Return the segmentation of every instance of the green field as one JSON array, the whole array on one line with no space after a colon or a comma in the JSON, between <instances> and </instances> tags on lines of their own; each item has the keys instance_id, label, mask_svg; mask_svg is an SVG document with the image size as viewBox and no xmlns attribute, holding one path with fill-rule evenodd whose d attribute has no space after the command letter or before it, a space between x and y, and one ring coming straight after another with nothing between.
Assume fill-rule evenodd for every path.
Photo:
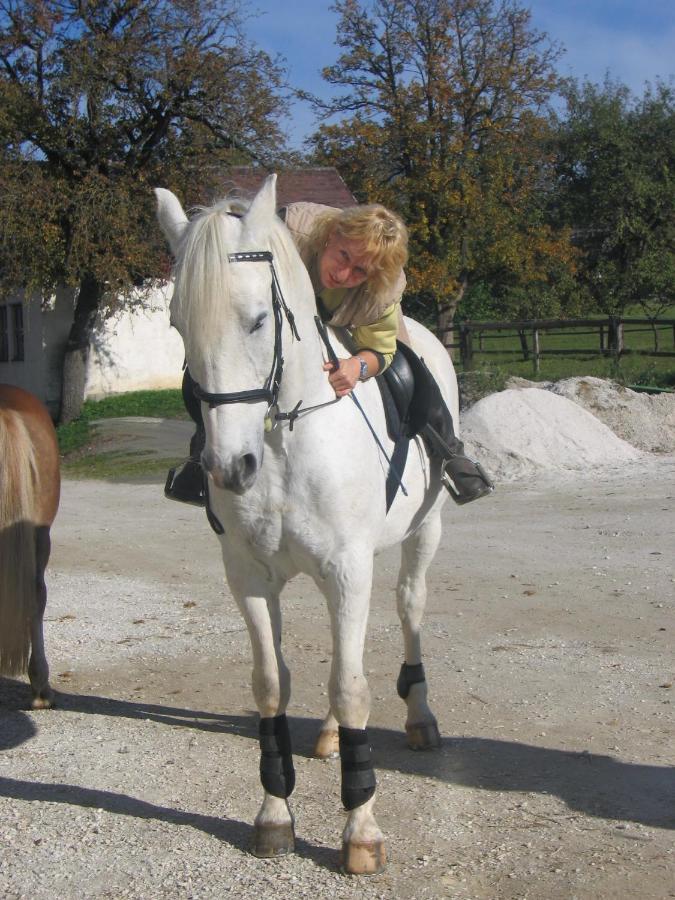
<instances>
[{"instance_id":1,"label":"green field","mask_svg":"<svg viewBox=\"0 0 675 900\"><path fill-rule=\"evenodd\" d=\"M128 474L142 474L166 469L165 464L154 459L134 459L128 453L123 461L113 454L88 452L88 448L95 443L95 429L91 423L98 419L134 416L147 417L189 419L179 390L131 392L112 396L96 401L86 401L79 419L71 423L56 427L60 451L64 459L64 470L77 477L106 477L110 471L120 472L124 467Z\"/></svg>"},{"instance_id":2,"label":"green field","mask_svg":"<svg viewBox=\"0 0 675 900\"><path fill-rule=\"evenodd\" d=\"M618 359L611 353L601 354L599 331L586 326L567 330L540 331L539 344L540 355L538 371L534 362L532 332L525 332L531 357L525 360L519 336L515 329L483 332L482 339L474 332L472 377L481 377L498 383L513 375L533 380L553 381L580 375L588 375L615 380L626 385L648 385L664 388L675 387L675 356L660 356L650 355L654 348L654 332L649 325L628 325L624 326L624 352ZM657 327L659 351L675 354L675 329L671 324ZM675 318L674 306L663 318ZM455 363L459 373L464 369L456 358ZM560 356L550 351L568 351ZM636 310L632 316L640 315Z\"/></svg>"}]
</instances>

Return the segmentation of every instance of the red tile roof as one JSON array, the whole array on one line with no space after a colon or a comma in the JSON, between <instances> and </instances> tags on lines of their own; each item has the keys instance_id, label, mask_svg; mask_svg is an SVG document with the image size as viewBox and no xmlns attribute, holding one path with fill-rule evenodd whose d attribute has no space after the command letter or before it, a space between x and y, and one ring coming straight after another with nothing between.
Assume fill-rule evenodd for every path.
<instances>
[{"instance_id":1,"label":"red tile roof","mask_svg":"<svg viewBox=\"0 0 675 900\"><path fill-rule=\"evenodd\" d=\"M332 167L308 167L277 171L277 201L279 207L298 201L309 201L342 208L356 205L357 201L344 182L336 169ZM253 196L263 183L269 172L255 167L233 167L226 170L223 185L226 193L234 189L246 196Z\"/></svg>"}]
</instances>

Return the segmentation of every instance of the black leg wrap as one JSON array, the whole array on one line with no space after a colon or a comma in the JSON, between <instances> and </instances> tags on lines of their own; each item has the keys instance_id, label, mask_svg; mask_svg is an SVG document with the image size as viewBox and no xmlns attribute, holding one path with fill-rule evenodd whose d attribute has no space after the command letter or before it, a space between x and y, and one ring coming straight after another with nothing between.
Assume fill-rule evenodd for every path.
<instances>
[{"instance_id":1,"label":"black leg wrap","mask_svg":"<svg viewBox=\"0 0 675 900\"><path fill-rule=\"evenodd\" d=\"M341 762L342 784L341 796L343 805L347 811L353 810L368 801L375 794L376 780L371 757L371 750L365 729L354 729L338 726L339 744Z\"/></svg>"},{"instance_id":2,"label":"black leg wrap","mask_svg":"<svg viewBox=\"0 0 675 900\"><path fill-rule=\"evenodd\" d=\"M414 684L426 682L423 664L410 665L404 662L401 667L397 682L397 691L400 698L404 700L408 697L411 688Z\"/></svg>"},{"instance_id":3,"label":"black leg wrap","mask_svg":"<svg viewBox=\"0 0 675 900\"><path fill-rule=\"evenodd\" d=\"M290 737L286 715L283 714L275 717L261 718L259 724L259 741L261 750L260 771L260 776L263 787L269 793L277 797L285 799L291 795L295 785L295 774L292 757Z\"/></svg>"}]
</instances>

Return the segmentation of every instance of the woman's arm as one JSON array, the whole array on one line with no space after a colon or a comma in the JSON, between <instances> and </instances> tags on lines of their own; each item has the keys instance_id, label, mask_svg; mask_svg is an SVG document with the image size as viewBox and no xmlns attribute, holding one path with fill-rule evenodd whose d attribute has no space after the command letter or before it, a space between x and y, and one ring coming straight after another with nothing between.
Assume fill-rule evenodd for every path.
<instances>
[{"instance_id":1,"label":"woman's arm","mask_svg":"<svg viewBox=\"0 0 675 900\"><path fill-rule=\"evenodd\" d=\"M324 370L330 372L329 381L339 397L349 394L363 375L363 380L375 376L388 367L396 350L396 343L399 315L399 304L395 303L385 311L378 321L370 325L358 326L352 330L352 338L357 348L356 352L352 357L340 360L337 370L331 362L324 365ZM365 365L361 367L361 359Z\"/></svg>"}]
</instances>

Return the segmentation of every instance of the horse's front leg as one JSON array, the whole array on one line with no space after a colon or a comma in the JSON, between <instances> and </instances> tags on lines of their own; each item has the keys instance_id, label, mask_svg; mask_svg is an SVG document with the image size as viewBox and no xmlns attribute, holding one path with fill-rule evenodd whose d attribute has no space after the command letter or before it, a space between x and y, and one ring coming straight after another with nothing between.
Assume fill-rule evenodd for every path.
<instances>
[{"instance_id":1,"label":"horse's front leg","mask_svg":"<svg viewBox=\"0 0 675 900\"><path fill-rule=\"evenodd\" d=\"M385 863L384 839L373 813L376 783L366 728L370 710L370 693L363 669L363 654L372 581L372 555L369 561L340 567L327 586L333 641L333 659L329 685L330 707L338 723L338 736L342 778L342 802L348 814L342 840L342 866L348 874L374 874L383 870Z\"/></svg>"},{"instance_id":2,"label":"horse's front leg","mask_svg":"<svg viewBox=\"0 0 675 900\"><path fill-rule=\"evenodd\" d=\"M258 589L248 589L236 598L247 625L251 643L253 660L252 679L253 694L259 711L260 775L264 791L263 803L256 817L252 852L258 857L274 857L294 851L294 823L287 799L294 788L295 779L290 738L286 716L286 710L290 696L290 675L282 657L281 646L281 617L279 599L280 588L272 592L258 585Z\"/></svg>"},{"instance_id":3,"label":"horse's front leg","mask_svg":"<svg viewBox=\"0 0 675 900\"><path fill-rule=\"evenodd\" d=\"M409 747L416 750L439 748L440 736L436 720L427 702L427 688L422 660L421 641L421 625L426 602L426 572L436 552L441 536L440 513L429 517L416 532L406 539L402 545L402 562L397 591L397 607L402 628L404 644L404 661L398 678L397 687L399 695L407 704L406 734Z\"/></svg>"}]
</instances>

